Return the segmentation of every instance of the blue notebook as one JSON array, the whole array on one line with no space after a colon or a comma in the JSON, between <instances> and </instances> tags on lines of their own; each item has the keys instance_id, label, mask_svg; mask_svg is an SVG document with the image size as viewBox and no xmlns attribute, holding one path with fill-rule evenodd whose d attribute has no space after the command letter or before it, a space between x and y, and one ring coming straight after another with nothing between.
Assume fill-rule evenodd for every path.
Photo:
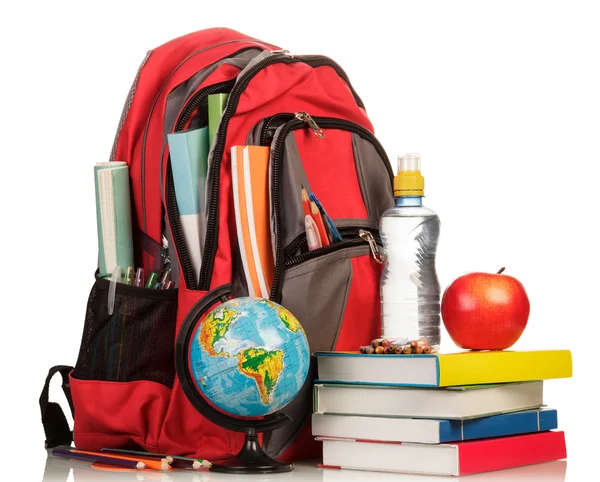
<instances>
[{"instance_id":1,"label":"blue notebook","mask_svg":"<svg viewBox=\"0 0 600 482\"><path fill-rule=\"evenodd\" d=\"M389 442L422 443L432 444L506 436L552 430L557 428L557 411L553 409L540 409L466 420L442 420L338 415L317 413L313 414L312 425L312 432L315 437L337 438Z\"/></svg>"},{"instance_id":2,"label":"blue notebook","mask_svg":"<svg viewBox=\"0 0 600 482\"><path fill-rule=\"evenodd\" d=\"M200 271L205 231L205 200L209 145L207 127L173 133L167 135L170 154L170 159L175 190L176 199L181 225L192 265L197 277Z\"/></svg>"}]
</instances>

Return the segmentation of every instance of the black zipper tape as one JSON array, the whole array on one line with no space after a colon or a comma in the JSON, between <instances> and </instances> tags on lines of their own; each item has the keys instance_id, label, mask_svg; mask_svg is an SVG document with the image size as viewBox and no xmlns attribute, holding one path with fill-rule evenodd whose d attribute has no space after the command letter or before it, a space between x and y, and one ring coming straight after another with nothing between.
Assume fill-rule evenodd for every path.
<instances>
[{"instance_id":1,"label":"black zipper tape","mask_svg":"<svg viewBox=\"0 0 600 482\"><path fill-rule=\"evenodd\" d=\"M229 121L236 111L241 95L252 79L262 70L268 66L277 63L284 63L288 64L302 62L312 67L331 66L346 83L353 94L358 106L364 109L364 105L352 86L346 74L340 66L331 59L321 56L308 56L296 57L283 53L273 55L262 60L255 65L242 75L240 75L231 92L217 132L212 164L211 169L215 174L211 176L210 195L208 202L208 209L206 237L198 286L199 290L209 290L217 247L219 197L220 185L220 168L224 152Z\"/></svg>"},{"instance_id":2,"label":"black zipper tape","mask_svg":"<svg viewBox=\"0 0 600 482\"><path fill-rule=\"evenodd\" d=\"M383 246L379 232L375 230L364 228L353 228L350 227L346 228L339 228L338 230L342 238L349 238L337 243L334 243L330 246L338 245L350 239L359 237L360 230L369 231L373 236L377 245ZM293 254L297 251L297 250L305 246L307 247L307 238L305 232L295 238L284 250L284 259L287 267L289 260L300 257Z\"/></svg>"},{"instance_id":3,"label":"black zipper tape","mask_svg":"<svg viewBox=\"0 0 600 482\"><path fill-rule=\"evenodd\" d=\"M336 252L340 250L358 246L369 246L368 242L359 237L359 229L351 231L356 235L350 239L335 243L295 256L288 255L284 259L285 267L290 268L307 261L313 259ZM378 245L382 246L382 244L378 233L370 230ZM306 236L302 241L306 242Z\"/></svg>"},{"instance_id":4,"label":"black zipper tape","mask_svg":"<svg viewBox=\"0 0 600 482\"><path fill-rule=\"evenodd\" d=\"M167 167L166 206L167 215L171 229L174 244L179 257L182 272L185 282L187 288L193 290L198 289L197 273L194 271L185 239L179 215L176 199L171 164L169 159ZM176 123L174 132L182 131L196 110L210 94L229 92L234 84L235 79L214 84L199 90L188 100L181 113Z\"/></svg>"}]
</instances>

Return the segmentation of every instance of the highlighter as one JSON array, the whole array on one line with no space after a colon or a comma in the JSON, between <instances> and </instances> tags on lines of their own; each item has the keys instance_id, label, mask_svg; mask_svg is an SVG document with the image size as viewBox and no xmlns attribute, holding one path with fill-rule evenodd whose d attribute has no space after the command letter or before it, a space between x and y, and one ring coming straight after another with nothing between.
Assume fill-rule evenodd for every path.
<instances>
[{"instance_id":1,"label":"highlighter","mask_svg":"<svg viewBox=\"0 0 600 482\"><path fill-rule=\"evenodd\" d=\"M314 220L311 215L305 215L305 226L307 242L309 251L311 251L322 247L321 239L320 237L319 230Z\"/></svg>"}]
</instances>

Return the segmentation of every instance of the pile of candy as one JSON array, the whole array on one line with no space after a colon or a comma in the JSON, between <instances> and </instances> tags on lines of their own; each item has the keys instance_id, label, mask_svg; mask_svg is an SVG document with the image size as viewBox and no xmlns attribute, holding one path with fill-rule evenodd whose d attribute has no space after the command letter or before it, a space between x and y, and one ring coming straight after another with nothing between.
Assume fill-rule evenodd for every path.
<instances>
[{"instance_id":1,"label":"pile of candy","mask_svg":"<svg viewBox=\"0 0 600 482\"><path fill-rule=\"evenodd\" d=\"M415 340L401 339L393 339L380 338L372 340L371 345L361 346L359 349L360 353L367 354L431 354L435 353L439 350L439 346L431 346L426 338L420 338Z\"/></svg>"}]
</instances>

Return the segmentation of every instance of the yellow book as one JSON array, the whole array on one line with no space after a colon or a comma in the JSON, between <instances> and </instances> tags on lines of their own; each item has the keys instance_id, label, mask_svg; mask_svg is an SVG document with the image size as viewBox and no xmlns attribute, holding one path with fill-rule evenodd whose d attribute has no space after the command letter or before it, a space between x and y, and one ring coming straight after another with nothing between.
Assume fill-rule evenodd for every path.
<instances>
[{"instance_id":1,"label":"yellow book","mask_svg":"<svg viewBox=\"0 0 600 482\"><path fill-rule=\"evenodd\" d=\"M426 355L369 355L347 352L317 352L318 366L318 382L402 386L443 387L502 383L567 378L572 376L572 359L570 350L543 350L539 351L489 351Z\"/></svg>"}]
</instances>

